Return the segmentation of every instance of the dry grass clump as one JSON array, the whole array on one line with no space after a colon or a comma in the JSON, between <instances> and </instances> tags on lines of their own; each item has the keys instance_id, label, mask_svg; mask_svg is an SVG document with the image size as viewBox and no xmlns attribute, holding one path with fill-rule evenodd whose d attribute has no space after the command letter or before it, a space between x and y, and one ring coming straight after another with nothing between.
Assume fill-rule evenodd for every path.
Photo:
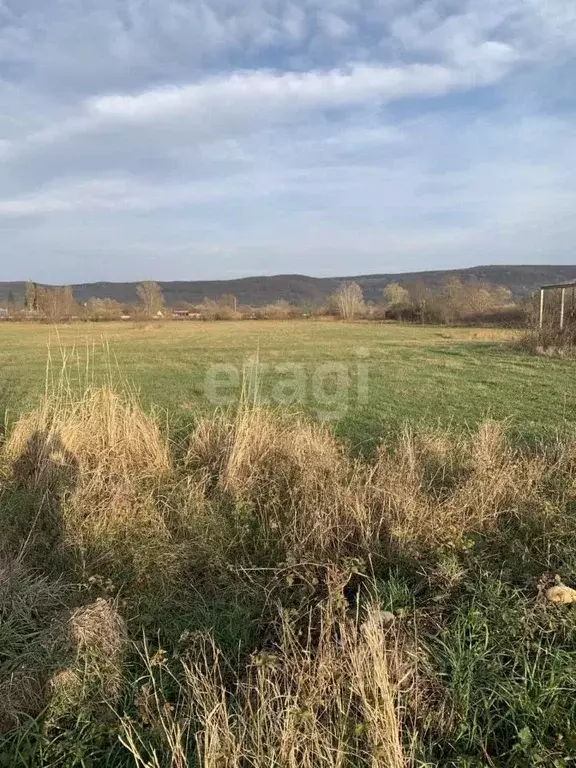
<instances>
[{"instance_id":1,"label":"dry grass clump","mask_svg":"<svg viewBox=\"0 0 576 768\"><path fill-rule=\"evenodd\" d=\"M287 615L283 615L281 637L277 645L252 657L247 668L232 685L228 682L230 673L210 635L198 637L188 659L183 662L184 676L177 710L168 707L154 684L154 671L151 667L147 698L152 708L147 714L163 734L168 763L175 766L200 765L204 768L237 768L248 765L258 768L315 768L320 765L334 768L346 765L399 768L407 764L401 733L400 693L409 686L411 669L404 661L393 631L385 623L378 606L368 606L362 622L348 618L329 600L317 609L319 616L311 614L309 632L303 634ZM137 765L160 766L164 763L158 754L148 760L134 724L125 720L123 741L133 754ZM189 733L194 722L195 733ZM192 761L193 744L196 753Z\"/></svg>"},{"instance_id":2,"label":"dry grass clump","mask_svg":"<svg viewBox=\"0 0 576 768\"><path fill-rule=\"evenodd\" d=\"M113 602L99 598L93 603L75 609L52 627L54 642L53 649L54 657L60 661L60 665L51 677L48 684L50 703L48 714L48 722L66 716L76 717L113 704L118 697L123 683L123 659L128 646L128 637L126 625Z\"/></svg>"},{"instance_id":3,"label":"dry grass clump","mask_svg":"<svg viewBox=\"0 0 576 768\"><path fill-rule=\"evenodd\" d=\"M447 504L459 518L461 527L467 526L472 531L484 530L505 513L521 514L537 504L541 491L541 485L546 469L546 464L543 457L535 455L522 455L515 451L507 444L503 425L493 421L487 421L480 425L476 434L468 442L466 454L468 471L466 479L457 487Z\"/></svg>"},{"instance_id":4,"label":"dry grass clump","mask_svg":"<svg viewBox=\"0 0 576 768\"><path fill-rule=\"evenodd\" d=\"M145 414L134 397L119 394L107 387L87 389L82 396L75 397L66 391L47 396L39 408L24 416L15 424L5 447L5 456L12 464L14 481L37 494L38 500L46 500L57 513L54 524L60 526L65 539L80 550L108 554L113 550L123 559L131 556L138 567L145 567L161 543L170 541L162 505L158 501L158 493L174 478L167 438L162 436L157 420ZM167 561L170 556L164 546Z\"/></svg>"},{"instance_id":5,"label":"dry grass clump","mask_svg":"<svg viewBox=\"0 0 576 768\"><path fill-rule=\"evenodd\" d=\"M261 482L267 479L272 482L272 493L285 496L293 490L293 479L301 486L297 490L314 490L325 477L341 466L344 456L342 448L325 427L305 421L293 414L269 410L263 407L247 405L241 408L236 415L218 414L213 419L200 422L191 440L188 455L189 464L200 468L225 489L237 495L254 496L256 492L270 493L270 487L261 487Z\"/></svg>"},{"instance_id":6,"label":"dry grass clump","mask_svg":"<svg viewBox=\"0 0 576 768\"><path fill-rule=\"evenodd\" d=\"M103 662L117 666L125 649L127 640L127 633L125 623L112 602L99 597L94 603L75 609L72 613L67 623L71 639L79 654L91 654Z\"/></svg>"},{"instance_id":7,"label":"dry grass clump","mask_svg":"<svg viewBox=\"0 0 576 768\"><path fill-rule=\"evenodd\" d=\"M269 544L279 543L287 557L328 556L346 552L347 546L362 537L363 515L361 495L357 493L361 471L359 465L347 456L342 446L324 426L308 422L293 414L272 411L258 406L243 406L235 417L222 414L200 423L191 439L187 459L187 468L200 477L209 495L230 501L237 510L241 510L257 524L251 535L260 537L256 545L264 551Z\"/></svg>"},{"instance_id":8,"label":"dry grass clump","mask_svg":"<svg viewBox=\"0 0 576 768\"><path fill-rule=\"evenodd\" d=\"M352 556L380 562L394 552L421 555L434 549L461 545L467 536L489 530L503 515L533 513L541 504L550 473L550 456L519 452L508 445L503 425L487 419L473 435L461 436L440 432L416 433L406 430L392 442L381 446L373 463L352 459L325 427L309 423L297 417L252 406L242 408L236 418L221 415L212 420L201 422L191 439L187 466L210 498L226 499L245 528L229 535L229 541L242 534L257 543L258 552L274 551L277 558L297 562L312 558L319 562Z\"/></svg>"},{"instance_id":9,"label":"dry grass clump","mask_svg":"<svg viewBox=\"0 0 576 768\"><path fill-rule=\"evenodd\" d=\"M5 734L23 725L27 718L34 717L43 709L45 702L43 687L38 674L24 669L13 671L0 680L0 734Z\"/></svg>"},{"instance_id":10,"label":"dry grass clump","mask_svg":"<svg viewBox=\"0 0 576 768\"><path fill-rule=\"evenodd\" d=\"M504 513L519 513L537 503L547 463L542 456L521 455L507 446L503 425L486 420L471 437L446 436L435 433L415 435L407 430L393 447L383 446L379 451L371 476L372 503L381 507L381 513L388 522L391 540L414 551L461 543L466 536L486 530Z\"/></svg>"},{"instance_id":11,"label":"dry grass clump","mask_svg":"<svg viewBox=\"0 0 576 768\"><path fill-rule=\"evenodd\" d=\"M121 486L130 476L142 481L170 476L171 472L170 456L166 439L161 436L157 420L144 414L136 398L128 394L120 394L107 386L99 388L88 388L81 396L65 395L48 395L39 408L21 418L13 428L6 446L7 456L17 463L24 479L43 488L53 487L59 475L58 467L67 467L83 479L87 475L96 493L108 478Z\"/></svg>"}]
</instances>

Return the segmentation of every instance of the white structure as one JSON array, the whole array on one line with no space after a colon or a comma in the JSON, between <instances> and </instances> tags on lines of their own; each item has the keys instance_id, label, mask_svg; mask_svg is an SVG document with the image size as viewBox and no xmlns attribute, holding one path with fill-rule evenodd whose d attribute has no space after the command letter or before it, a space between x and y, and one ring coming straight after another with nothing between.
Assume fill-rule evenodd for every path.
<instances>
[{"instance_id":1,"label":"white structure","mask_svg":"<svg viewBox=\"0 0 576 768\"><path fill-rule=\"evenodd\" d=\"M569 296L571 311L573 314L576 308L575 298L576 282L565 283L541 286L540 291L539 318L539 328L542 329L544 320L545 298L545 294L553 295L552 292L557 290L560 294L560 301L558 315L559 327L562 331L565 324L567 300Z\"/></svg>"}]
</instances>

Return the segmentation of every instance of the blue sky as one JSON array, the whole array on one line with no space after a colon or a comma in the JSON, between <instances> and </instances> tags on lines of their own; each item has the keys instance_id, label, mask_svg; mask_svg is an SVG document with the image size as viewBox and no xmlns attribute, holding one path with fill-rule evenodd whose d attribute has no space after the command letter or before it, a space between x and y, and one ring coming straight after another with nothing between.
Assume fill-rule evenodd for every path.
<instances>
[{"instance_id":1,"label":"blue sky","mask_svg":"<svg viewBox=\"0 0 576 768\"><path fill-rule=\"evenodd\" d=\"M167 0L0 0L0 280L29 279L50 282L109 280L230 278L253 274L303 273L322 276L443 268L492 263L576 263L576 0Z\"/></svg>"}]
</instances>

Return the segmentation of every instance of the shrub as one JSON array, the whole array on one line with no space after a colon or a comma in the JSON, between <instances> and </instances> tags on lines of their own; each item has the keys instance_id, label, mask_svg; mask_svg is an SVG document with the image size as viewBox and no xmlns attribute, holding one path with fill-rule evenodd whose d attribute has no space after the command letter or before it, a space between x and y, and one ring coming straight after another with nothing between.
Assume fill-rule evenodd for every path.
<instances>
[{"instance_id":1,"label":"shrub","mask_svg":"<svg viewBox=\"0 0 576 768\"><path fill-rule=\"evenodd\" d=\"M576 325L570 324L564 328L545 326L543 329L533 328L527 331L518 339L513 341L513 345L523 351L527 351L533 354L555 357L572 357L576 356Z\"/></svg>"},{"instance_id":2,"label":"shrub","mask_svg":"<svg viewBox=\"0 0 576 768\"><path fill-rule=\"evenodd\" d=\"M294 315L295 311L287 301L280 300L274 303L268 304L256 310L256 315L259 319L278 320L288 319Z\"/></svg>"}]
</instances>

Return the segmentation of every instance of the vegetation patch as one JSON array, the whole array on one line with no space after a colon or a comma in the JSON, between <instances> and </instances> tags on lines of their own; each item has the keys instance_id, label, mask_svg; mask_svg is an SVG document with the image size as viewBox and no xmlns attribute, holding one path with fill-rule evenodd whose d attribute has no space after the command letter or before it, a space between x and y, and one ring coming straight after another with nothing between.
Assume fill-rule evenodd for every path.
<instances>
[{"instance_id":1,"label":"vegetation patch","mask_svg":"<svg viewBox=\"0 0 576 768\"><path fill-rule=\"evenodd\" d=\"M62 388L11 426L1 450L2 568L0 572L0 691L0 759L11 765L263 766L568 766L576 756L575 614L571 600L576 577L576 532L574 517L576 442L568 433L537 445L519 445L498 421L486 421L470 434L415 428L387 437L369 459L353 455L331 430L299 414L243 401L238 409L200 420L186 433L144 413L133 395L94 386L79 394Z\"/></svg>"}]
</instances>

